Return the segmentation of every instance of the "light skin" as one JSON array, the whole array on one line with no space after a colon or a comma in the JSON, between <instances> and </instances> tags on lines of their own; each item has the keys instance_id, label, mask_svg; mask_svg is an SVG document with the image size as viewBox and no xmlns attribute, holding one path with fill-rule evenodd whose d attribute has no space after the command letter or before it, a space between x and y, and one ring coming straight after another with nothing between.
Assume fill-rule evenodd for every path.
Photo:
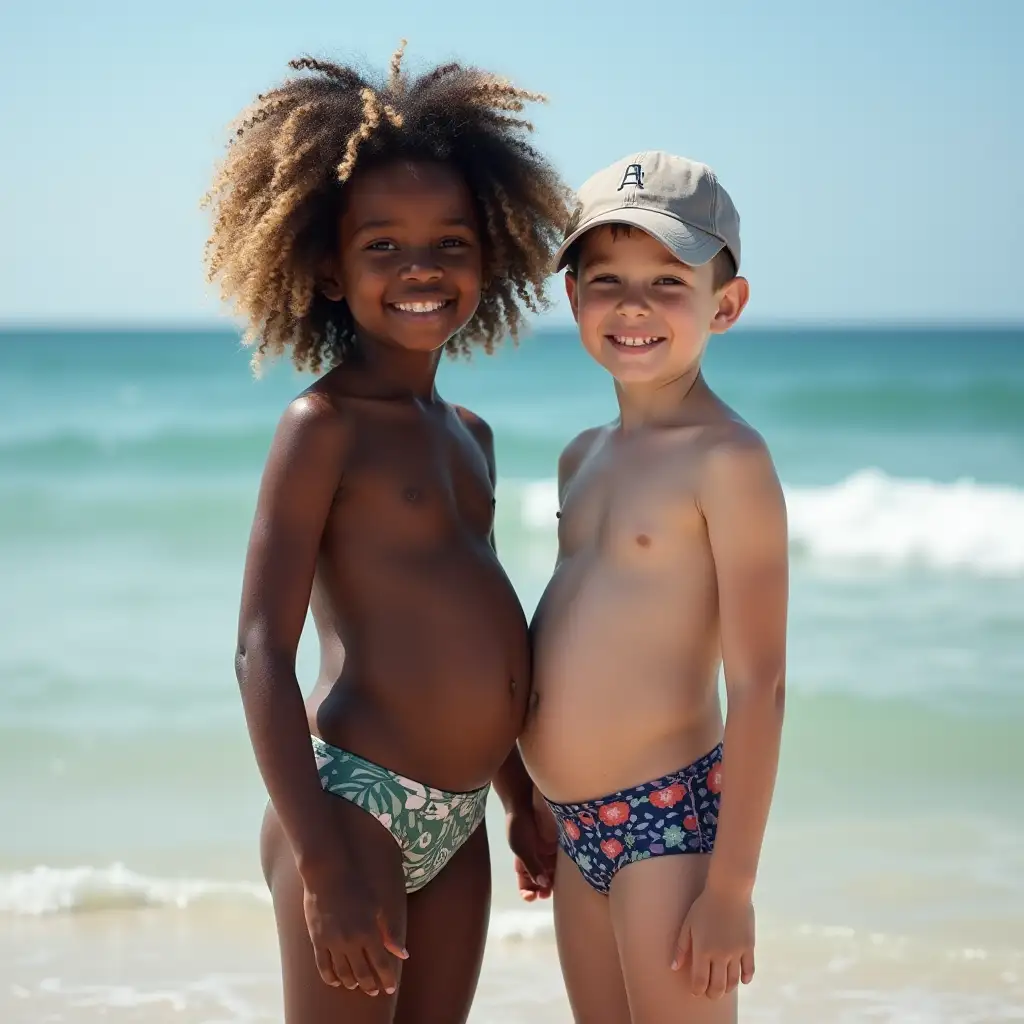
<instances>
[{"instance_id":1,"label":"light skin","mask_svg":"<svg viewBox=\"0 0 1024 1024\"><path fill-rule=\"evenodd\" d=\"M491 898L487 827L481 825L429 885L407 895L397 843L385 827L355 804L322 790L311 748L311 733L423 784L462 793L494 780L515 821L516 853L540 876L542 844L526 805L531 793L513 784L521 765L515 750L530 687L527 623L493 548L495 462L492 433L482 418L440 399L433 384L443 346L473 315L481 297L481 233L467 185L448 165L393 163L358 174L346 185L347 200L338 225L339 249L322 267L321 291L351 308L362 356L330 370L292 404L281 418L265 467L246 560L236 665L249 732L270 799L261 836L261 860L273 899L281 949L286 1024L417 1022L426 1019L465 1020L482 960ZM295 675L295 655L308 609L312 611L320 646L320 673L305 701Z\"/></svg>"},{"instance_id":2,"label":"light skin","mask_svg":"<svg viewBox=\"0 0 1024 1024\"><path fill-rule=\"evenodd\" d=\"M565 853L559 852L553 891L560 957L575 1018L584 1024L736 1021L738 984L754 977L753 887L776 774L783 717L788 579L787 530L783 495L767 448L759 435L712 393L700 370L711 335L724 333L738 321L749 296L747 281L737 277L715 288L713 265L687 267L644 232L606 226L587 233L580 243L578 271L566 273L567 292L585 351L612 375L621 414L616 422L586 431L569 444L559 460L559 553L555 571L532 622L534 692L520 750L539 791L558 804L588 801L677 772L723 742L720 809L714 853L656 856L627 865L615 874L607 897L593 889ZM724 722L716 683L723 668L730 710Z\"/></svg>"}]
</instances>

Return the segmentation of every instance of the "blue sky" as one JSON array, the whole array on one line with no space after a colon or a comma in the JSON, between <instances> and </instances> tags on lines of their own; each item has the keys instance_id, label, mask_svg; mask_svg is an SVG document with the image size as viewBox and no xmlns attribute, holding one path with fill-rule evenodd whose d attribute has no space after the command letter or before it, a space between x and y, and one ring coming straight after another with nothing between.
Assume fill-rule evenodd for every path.
<instances>
[{"instance_id":1,"label":"blue sky","mask_svg":"<svg viewBox=\"0 0 1024 1024\"><path fill-rule=\"evenodd\" d=\"M200 257L207 223L198 206L231 119L251 96L284 76L288 59L305 52L363 59L384 66L401 35L409 38L409 61L419 65L456 57L500 72L552 99L536 116L538 140L572 185L633 149L664 148L712 163L737 202L743 221L745 271L752 284L749 322L901 320L1024 321L1024 123L1019 106L1024 95L1024 4L1011 0L791 0L682 3L455 0L290 0L215 0L5 2L0 39L0 239L0 322L97 323L207 323L222 314L203 277Z\"/></svg>"}]
</instances>

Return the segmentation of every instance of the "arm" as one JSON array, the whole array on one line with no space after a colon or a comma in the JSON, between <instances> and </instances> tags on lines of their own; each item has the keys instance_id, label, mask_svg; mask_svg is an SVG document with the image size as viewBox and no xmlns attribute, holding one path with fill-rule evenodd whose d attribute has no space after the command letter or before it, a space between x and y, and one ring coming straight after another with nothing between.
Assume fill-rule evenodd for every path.
<instances>
[{"instance_id":1,"label":"arm","mask_svg":"<svg viewBox=\"0 0 1024 1024\"><path fill-rule=\"evenodd\" d=\"M278 426L264 470L246 559L235 662L244 712L258 767L301 871L305 871L316 851L324 849L322 789L312 752L304 702L295 672L295 656L306 616L322 531L338 485L346 444L345 432L338 416L322 397L315 394L301 397L286 410Z\"/></svg>"},{"instance_id":2,"label":"arm","mask_svg":"<svg viewBox=\"0 0 1024 1024\"><path fill-rule=\"evenodd\" d=\"M353 859L341 821L347 813L359 817L365 813L342 800L333 804L324 796L311 745L309 724L295 672L295 658L308 607L323 531L340 483L349 442L346 423L325 397L314 392L295 400L280 420L265 467L247 554L240 615L236 667L247 724L258 766L289 844L303 885L303 910L319 974L327 984L375 993L396 990L397 976L393 958L405 959L406 895L396 877L385 877Z\"/></svg>"},{"instance_id":3,"label":"arm","mask_svg":"<svg viewBox=\"0 0 1024 1024\"><path fill-rule=\"evenodd\" d=\"M777 772L784 708L788 587L788 531L784 497L772 461L760 438L753 435L711 453L701 496L718 582L722 650L728 705L723 750L722 798L715 847L709 869L707 887L751 897Z\"/></svg>"},{"instance_id":4,"label":"arm","mask_svg":"<svg viewBox=\"0 0 1024 1024\"><path fill-rule=\"evenodd\" d=\"M784 498L770 458L760 438L751 432L719 447L709 455L699 499L707 527L717 580L721 639L728 703L723 749L721 800L716 838L703 891L690 908L682 926L673 969L690 962L692 993L715 999L751 980L754 972L754 916L751 899L777 771L784 706L786 630L788 591L788 540Z\"/></svg>"}]
</instances>

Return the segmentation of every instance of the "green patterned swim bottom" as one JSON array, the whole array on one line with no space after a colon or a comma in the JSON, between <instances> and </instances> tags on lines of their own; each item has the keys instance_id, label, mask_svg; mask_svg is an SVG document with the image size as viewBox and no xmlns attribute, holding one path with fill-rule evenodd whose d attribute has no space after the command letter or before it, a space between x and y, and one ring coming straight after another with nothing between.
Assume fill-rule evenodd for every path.
<instances>
[{"instance_id":1,"label":"green patterned swim bottom","mask_svg":"<svg viewBox=\"0 0 1024 1024\"><path fill-rule=\"evenodd\" d=\"M467 793L453 793L430 787L398 775L375 763L313 737L312 744L322 786L326 791L349 800L376 818L393 836L401 849L406 891L410 893L424 887L438 874L484 819L489 786Z\"/></svg>"}]
</instances>

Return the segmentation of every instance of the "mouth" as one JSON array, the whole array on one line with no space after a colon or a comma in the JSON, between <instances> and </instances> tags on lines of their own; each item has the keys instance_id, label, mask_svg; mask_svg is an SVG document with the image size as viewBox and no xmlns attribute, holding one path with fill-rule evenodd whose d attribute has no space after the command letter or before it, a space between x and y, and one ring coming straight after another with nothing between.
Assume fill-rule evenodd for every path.
<instances>
[{"instance_id":1,"label":"mouth","mask_svg":"<svg viewBox=\"0 0 1024 1024\"><path fill-rule=\"evenodd\" d=\"M618 335L606 335L607 340L616 348L633 352L638 352L650 350L666 340L664 336L644 335Z\"/></svg>"},{"instance_id":2,"label":"mouth","mask_svg":"<svg viewBox=\"0 0 1024 1024\"><path fill-rule=\"evenodd\" d=\"M454 304L454 300L448 299L434 299L432 300L423 300L389 303L389 308L400 313L413 316L428 316L439 312Z\"/></svg>"}]
</instances>

